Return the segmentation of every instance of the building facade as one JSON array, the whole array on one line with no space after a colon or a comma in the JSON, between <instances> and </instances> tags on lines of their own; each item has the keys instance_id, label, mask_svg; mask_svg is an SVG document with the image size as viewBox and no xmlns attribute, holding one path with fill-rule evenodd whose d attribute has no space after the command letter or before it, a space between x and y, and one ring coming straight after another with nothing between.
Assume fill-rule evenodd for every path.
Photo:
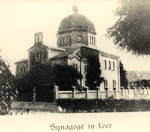
<instances>
[{"instance_id":1,"label":"building facade","mask_svg":"<svg viewBox=\"0 0 150 132\"><path fill-rule=\"evenodd\" d=\"M101 75L105 80L99 87L101 88L99 89L119 90L120 88L120 76L119 57L108 53L106 53L97 49L96 44L96 32L94 24L86 17L78 13L78 9L75 5L73 8L73 14L70 15L64 18L61 22L57 32L57 47L59 48L51 48L45 45L44 44L42 40L43 40L43 35L41 32L35 34L35 38L34 45L30 48L28 50L28 58L20 61L16 62L16 76L19 77L23 76L26 72L30 71L30 69L34 66L38 64L42 64L50 62L53 64L62 64L71 65L75 67L82 75L83 77L81 81L79 82L82 86L86 86L87 61L87 57L91 55L95 56L99 61L101 66Z\"/></svg>"}]
</instances>

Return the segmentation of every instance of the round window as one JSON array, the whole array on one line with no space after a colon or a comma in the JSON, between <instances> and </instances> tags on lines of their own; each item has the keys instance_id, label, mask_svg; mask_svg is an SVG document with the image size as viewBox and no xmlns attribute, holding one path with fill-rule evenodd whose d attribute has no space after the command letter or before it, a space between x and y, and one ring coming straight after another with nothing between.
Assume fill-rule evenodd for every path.
<instances>
[{"instance_id":1,"label":"round window","mask_svg":"<svg viewBox=\"0 0 150 132\"><path fill-rule=\"evenodd\" d=\"M82 36L78 36L77 39L79 41L83 40L82 39Z\"/></svg>"}]
</instances>

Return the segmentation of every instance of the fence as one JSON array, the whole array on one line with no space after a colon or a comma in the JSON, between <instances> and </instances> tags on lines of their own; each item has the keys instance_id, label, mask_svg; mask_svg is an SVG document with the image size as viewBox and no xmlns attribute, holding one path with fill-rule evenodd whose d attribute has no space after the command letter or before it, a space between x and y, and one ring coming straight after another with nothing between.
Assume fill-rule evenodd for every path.
<instances>
[{"instance_id":1,"label":"fence","mask_svg":"<svg viewBox=\"0 0 150 132\"><path fill-rule=\"evenodd\" d=\"M125 89L121 88L120 90L111 90L113 91L107 90L99 90L101 89L94 90L90 90L86 89L86 91L78 91L74 89L73 91L59 91L57 85L54 90L55 95L55 99L57 100L62 99L90 99L88 100L97 99L105 99L109 98L120 99L125 99L134 100L132 99L139 100L143 99L146 100L150 100L150 88L140 88L136 89L138 88L130 89L131 88Z\"/></svg>"}]
</instances>

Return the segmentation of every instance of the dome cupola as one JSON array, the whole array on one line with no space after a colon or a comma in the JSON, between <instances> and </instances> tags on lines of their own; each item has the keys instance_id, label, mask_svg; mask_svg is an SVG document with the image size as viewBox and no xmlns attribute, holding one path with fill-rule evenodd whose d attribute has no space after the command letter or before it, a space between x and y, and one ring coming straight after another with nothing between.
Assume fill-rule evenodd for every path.
<instances>
[{"instance_id":1,"label":"dome cupola","mask_svg":"<svg viewBox=\"0 0 150 132\"><path fill-rule=\"evenodd\" d=\"M94 24L86 17L78 13L78 9L77 6L73 6L73 14L66 17L62 20L58 29L57 34L57 43L58 47L62 47L71 46L75 44L81 44L86 45L88 46L91 41L91 44L95 45L95 38L96 32Z\"/></svg>"}]
</instances>

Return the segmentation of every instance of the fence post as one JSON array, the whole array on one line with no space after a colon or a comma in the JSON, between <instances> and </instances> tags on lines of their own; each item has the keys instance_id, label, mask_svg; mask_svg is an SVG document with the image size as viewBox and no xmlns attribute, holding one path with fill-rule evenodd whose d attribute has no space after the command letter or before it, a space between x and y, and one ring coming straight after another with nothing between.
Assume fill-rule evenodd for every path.
<instances>
[{"instance_id":1,"label":"fence post","mask_svg":"<svg viewBox=\"0 0 150 132\"><path fill-rule=\"evenodd\" d=\"M130 93L131 95L130 91L130 87L128 87L128 99L130 99Z\"/></svg>"},{"instance_id":2,"label":"fence post","mask_svg":"<svg viewBox=\"0 0 150 132\"><path fill-rule=\"evenodd\" d=\"M150 99L149 88L149 86L147 89L148 99Z\"/></svg>"},{"instance_id":3,"label":"fence post","mask_svg":"<svg viewBox=\"0 0 150 132\"><path fill-rule=\"evenodd\" d=\"M106 94L106 98L110 97L109 96L109 91L107 87L105 90Z\"/></svg>"},{"instance_id":4,"label":"fence post","mask_svg":"<svg viewBox=\"0 0 150 132\"><path fill-rule=\"evenodd\" d=\"M134 92L134 96L136 94L136 90L135 89L137 88L133 87Z\"/></svg>"},{"instance_id":5,"label":"fence post","mask_svg":"<svg viewBox=\"0 0 150 132\"><path fill-rule=\"evenodd\" d=\"M59 88L56 84L54 87L54 96L55 94L54 98L57 99L58 99L58 90Z\"/></svg>"},{"instance_id":6,"label":"fence post","mask_svg":"<svg viewBox=\"0 0 150 132\"><path fill-rule=\"evenodd\" d=\"M117 99L117 89L115 89L115 96Z\"/></svg>"},{"instance_id":7,"label":"fence post","mask_svg":"<svg viewBox=\"0 0 150 132\"><path fill-rule=\"evenodd\" d=\"M127 89L128 87L128 94L130 94L130 87L128 85Z\"/></svg>"},{"instance_id":8,"label":"fence post","mask_svg":"<svg viewBox=\"0 0 150 132\"><path fill-rule=\"evenodd\" d=\"M145 96L145 87L143 87L143 93Z\"/></svg>"},{"instance_id":9,"label":"fence post","mask_svg":"<svg viewBox=\"0 0 150 132\"><path fill-rule=\"evenodd\" d=\"M75 99L75 87L73 86L72 98Z\"/></svg>"},{"instance_id":10,"label":"fence post","mask_svg":"<svg viewBox=\"0 0 150 132\"><path fill-rule=\"evenodd\" d=\"M99 99L100 89L100 87L97 87L97 99Z\"/></svg>"},{"instance_id":11,"label":"fence post","mask_svg":"<svg viewBox=\"0 0 150 132\"><path fill-rule=\"evenodd\" d=\"M122 97L123 99L124 95L124 87L121 87Z\"/></svg>"},{"instance_id":12,"label":"fence post","mask_svg":"<svg viewBox=\"0 0 150 132\"><path fill-rule=\"evenodd\" d=\"M115 87L114 89L114 96L116 99L117 95L117 91Z\"/></svg>"},{"instance_id":13,"label":"fence post","mask_svg":"<svg viewBox=\"0 0 150 132\"><path fill-rule=\"evenodd\" d=\"M86 88L86 99L88 99L88 92L89 92L88 88Z\"/></svg>"},{"instance_id":14,"label":"fence post","mask_svg":"<svg viewBox=\"0 0 150 132\"><path fill-rule=\"evenodd\" d=\"M37 102L36 101L36 87L33 87L33 103Z\"/></svg>"},{"instance_id":15,"label":"fence post","mask_svg":"<svg viewBox=\"0 0 150 132\"><path fill-rule=\"evenodd\" d=\"M148 90L149 88L150 87L146 87L147 91L147 96L149 94Z\"/></svg>"}]
</instances>

